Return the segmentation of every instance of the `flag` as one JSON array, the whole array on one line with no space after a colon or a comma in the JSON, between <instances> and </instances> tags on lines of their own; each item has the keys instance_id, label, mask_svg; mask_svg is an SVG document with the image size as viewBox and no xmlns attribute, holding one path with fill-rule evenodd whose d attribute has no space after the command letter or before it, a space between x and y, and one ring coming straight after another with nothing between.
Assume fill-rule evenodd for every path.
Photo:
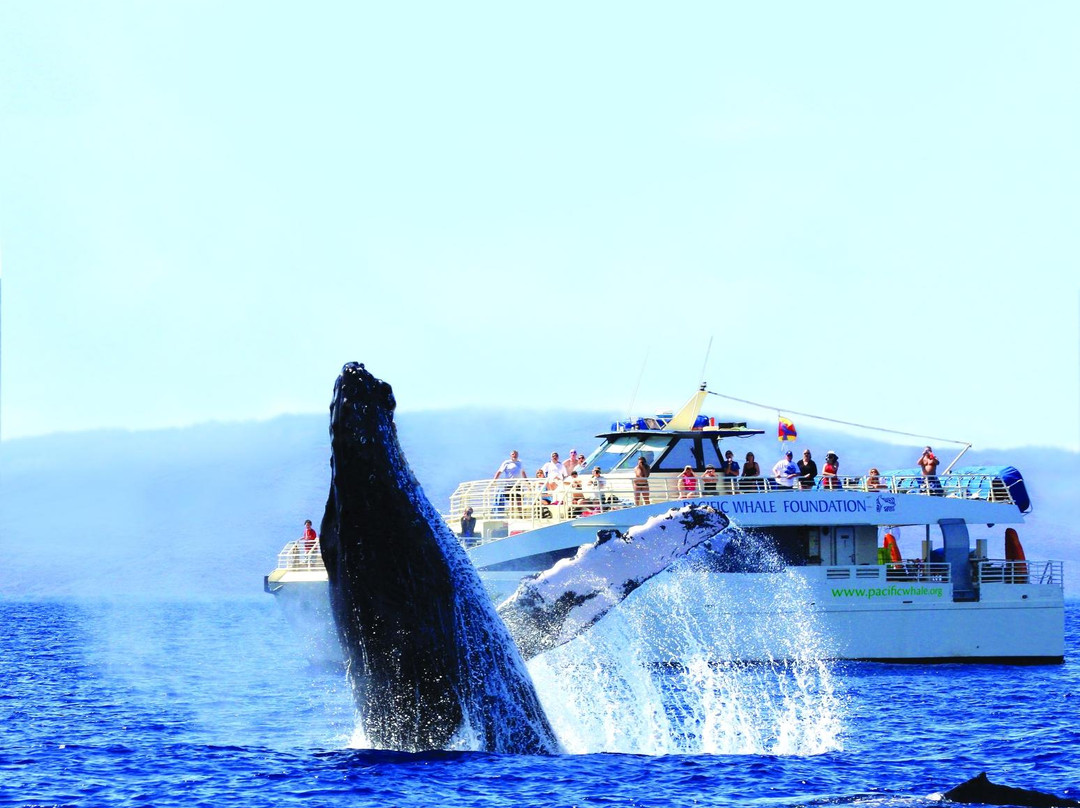
<instances>
[{"instance_id":1,"label":"flag","mask_svg":"<svg viewBox=\"0 0 1080 808\"><path fill-rule=\"evenodd\" d=\"M791 420L778 416L779 421L778 426L778 441L793 441L797 438L797 434L795 426Z\"/></svg>"}]
</instances>

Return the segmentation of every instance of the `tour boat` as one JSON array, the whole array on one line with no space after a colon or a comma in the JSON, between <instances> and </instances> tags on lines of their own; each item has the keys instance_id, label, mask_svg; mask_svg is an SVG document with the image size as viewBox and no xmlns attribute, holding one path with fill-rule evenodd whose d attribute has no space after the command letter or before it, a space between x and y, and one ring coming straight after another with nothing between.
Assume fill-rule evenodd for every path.
<instances>
[{"instance_id":1,"label":"tour boat","mask_svg":"<svg viewBox=\"0 0 1080 808\"><path fill-rule=\"evenodd\" d=\"M741 439L764 433L743 423L719 423L700 414L707 391L703 387L675 414L612 424L571 483L529 478L462 482L452 494L444 520L459 536L466 507L476 520L473 532L460 540L496 603L514 592L522 578L547 569L596 539L599 529L626 531L656 515L691 502L709 505L728 515L742 536L720 553L693 553L694 574L674 569L654 577L628 598L645 617L635 623L662 662L675 619L683 632L688 619L709 634L707 645L719 661L781 660L792 654L789 626L818 633L820 653L827 658L897 662L987 662L1025 664L1062 663L1064 656L1064 594L1062 561L1026 559L1017 530L1032 506L1021 474L1011 466L948 467L931 476L914 469L883 471L877 475L822 477L783 486L762 466L763 477L705 477L706 468L722 469L725 450ZM317 549L290 542L263 586L285 604L291 616L332 630L325 572ZM902 531L908 544L913 531L919 537L913 557L901 558L895 538ZM640 457L650 471L645 479L634 474ZM599 482L590 479L594 467L603 470ZM771 596L780 584L786 596ZM682 587L674 602L671 587Z\"/></svg>"}]
</instances>

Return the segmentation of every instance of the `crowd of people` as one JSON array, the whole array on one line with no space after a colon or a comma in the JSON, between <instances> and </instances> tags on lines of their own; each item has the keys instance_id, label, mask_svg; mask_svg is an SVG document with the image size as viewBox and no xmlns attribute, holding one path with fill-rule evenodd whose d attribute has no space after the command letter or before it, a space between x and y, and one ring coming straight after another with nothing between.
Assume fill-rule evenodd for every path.
<instances>
[{"instance_id":1,"label":"crowd of people","mask_svg":"<svg viewBox=\"0 0 1080 808\"><path fill-rule=\"evenodd\" d=\"M552 452L549 460L536 470L534 479L543 480L539 485L539 492L535 503L543 508L564 502L568 504L572 515L579 515L591 507L602 508L607 501L605 491L607 484L600 467L594 467L588 477L583 479L579 473L587 463L584 455L573 448L566 460L560 460L559 452ZM509 506L523 507L522 487L515 484L517 480L529 478L515 450L510 453L509 459L503 462L495 473L493 479L503 479L511 483L503 492L495 497L495 512L504 512L509 497ZM648 476L648 466L644 465L644 477ZM648 502L647 489L644 493L644 502Z\"/></svg>"},{"instance_id":2,"label":"crowd of people","mask_svg":"<svg viewBox=\"0 0 1080 808\"><path fill-rule=\"evenodd\" d=\"M746 452L743 464L738 463L732 450L726 450L719 469L708 463L700 476L688 464L679 475L676 482L676 496L686 499L701 495L772 490L786 491L816 489L835 490L844 488L845 482L840 473L840 462L836 451L827 452L820 470L809 449L804 449L800 460L795 461L793 451L787 449L771 470L770 475L765 476L753 452ZM506 486L495 498L495 513L504 513L508 506L520 509L529 503L544 507L566 503L572 515L580 515L593 508L601 510L613 497L605 492L607 484L600 467L594 467L588 475L582 476L588 460L574 448L564 461L556 451L535 473L540 493L532 495L533 503L524 502L523 488L516 482L529 477L516 449L496 470L493 479L506 481ZM639 456L633 469L632 489L634 505L650 505L649 464L644 456ZM922 474L924 489L930 493L938 493L941 489L937 476L938 460L928 445L917 462ZM872 491L886 489L877 467L871 467L859 483L859 489ZM472 508L467 508L462 519L462 535L471 536L475 525Z\"/></svg>"},{"instance_id":3,"label":"crowd of people","mask_svg":"<svg viewBox=\"0 0 1080 808\"><path fill-rule=\"evenodd\" d=\"M731 449L726 451L719 470L712 464L707 464L699 479L690 465L685 466L677 481L678 496L684 499L721 493L720 482L721 478L732 480L723 492L749 492L771 490L820 489L833 490L843 488L838 455L832 451L826 452L824 466L819 470L810 449L804 449L800 460L795 463L793 451L787 450L772 468L770 478L765 478L753 452L746 452L744 464L737 462ZM566 460L561 461L558 452L552 452L548 461L536 471L535 478L543 481L536 502L542 509L566 501L572 516L578 516L593 508L602 510L613 498L605 492L607 483L598 465L583 479L578 473L587 463L585 456L574 449ZM512 450L495 472L493 479L504 479L508 485L495 498L495 513L504 513L508 504L519 509L525 504L522 491L516 481L529 478L517 450ZM921 472L923 490L936 496L943 493L937 474L939 460L927 445L916 462ZM644 456L639 456L633 470L632 487L635 506L651 504L649 483L650 467ZM309 554L316 548L317 536L310 520L305 520L303 533L297 544L297 549ZM877 467L871 467L860 485L861 490L872 491L886 489ZM476 521L472 507L465 507L460 523L462 537L474 537Z\"/></svg>"}]
</instances>

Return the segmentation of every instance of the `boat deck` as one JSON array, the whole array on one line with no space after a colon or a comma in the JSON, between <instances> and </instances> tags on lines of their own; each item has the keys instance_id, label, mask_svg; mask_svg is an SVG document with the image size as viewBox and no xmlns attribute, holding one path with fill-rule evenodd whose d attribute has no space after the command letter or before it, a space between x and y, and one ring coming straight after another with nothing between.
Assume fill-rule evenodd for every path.
<instances>
[{"instance_id":1,"label":"boat deck","mask_svg":"<svg viewBox=\"0 0 1080 808\"><path fill-rule=\"evenodd\" d=\"M828 566L824 570L824 577L830 582L853 581L864 585L875 581L890 583L952 583L952 569L949 563L929 563L914 559L875 565ZM1014 561L1002 559L980 559L973 561L973 581L978 584L1033 584L1063 587L1063 561ZM277 556L276 570L267 580L272 584L281 580L286 573L301 574L304 579L311 579L310 573L326 575L318 543L311 551L304 551L299 540L288 543Z\"/></svg>"},{"instance_id":2,"label":"boat deck","mask_svg":"<svg viewBox=\"0 0 1080 808\"><path fill-rule=\"evenodd\" d=\"M812 486L787 488L766 477L719 477L711 482L697 477L693 489L684 488L679 474L654 472L643 487L639 479L626 475L606 475L601 490L589 487L589 479L581 478L580 487L563 482L556 490L547 490L547 480L538 478L513 480L489 479L461 483L451 496L449 513L444 517L456 533L465 509L471 508L479 526L491 520L514 520L547 525L582 517L649 504L666 502L679 503L691 498L724 497L766 493L795 496L811 493L848 491L921 496L938 496L1015 505L1010 488L1004 479L993 475L956 473L930 478L909 475L847 476L832 478L817 477ZM504 537L480 530L481 535L469 539L468 547Z\"/></svg>"}]
</instances>

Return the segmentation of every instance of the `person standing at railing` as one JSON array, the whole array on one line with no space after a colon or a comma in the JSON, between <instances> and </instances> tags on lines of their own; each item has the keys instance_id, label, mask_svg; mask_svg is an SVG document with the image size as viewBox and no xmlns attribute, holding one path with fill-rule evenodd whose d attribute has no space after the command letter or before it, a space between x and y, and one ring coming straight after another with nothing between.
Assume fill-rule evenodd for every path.
<instances>
[{"instance_id":1,"label":"person standing at railing","mask_svg":"<svg viewBox=\"0 0 1080 808\"><path fill-rule=\"evenodd\" d=\"M794 488L799 471L798 467L793 460L793 454L790 450L785 452L784 456L775 464L772 470L773 477L780 490L790 490Z\"/></svg>"},{"instance_id":2,"label":"person standing at railing","mask_svg":"<svg viewBox=\"0 0 1080 808\"><path fill-rule=\"evenodd\" d=\"M740 476L740 465L735 459L732 450L727 450L725 454L724 460L721 466L721 471L724 476L730 478L736 478Z\"/></svg>"},{"instance_id":3,"label":"person standing at railing","mask_svg":"<svg viewBox=\"0 0 1080 808\"><path fill-rule=\"evenodd\" d=\"M301 546L305 553L310 553L314 548L317 539L317 535L313 528L311 520L305 520L303 534L300 540Z\"/></svg>"},{"instance_id":4,"label":"person standing at railing","mask_svg":"<svg viewBox=\"0 0 1080 808\"><path fill-rule=\"evenodd\" d=\"M494 475L493 479L498 479L503 476L507 480L527 477L523 465L519 459L519 455L516 450L512 450L508 460L504 461Z\"/></svg>"},{"instance_id":5,"label":"person standing at railing","mask_svg":"<svg viewBox=\"0 0 1080 808\"><path fill-rule=\"evenodd\" d=\"M926 446L922 454L917 462L922 472L925 490L932 495L941 495L942 491L939 479L936 474L939 461L932 451L931 447Z\"/></svg>"},{"instance_id":6,"label":"person standing at railing","mask_svg":"<svg viewBox=\"0 0 1080 808\"><path fill-rule=\"evenodd\" d=\"M545 476L550 481L562 481L568 474L563 465L559 460L559 454L556 452L552 452L550 461L541 466Z\"/></svg>"},{"instance_id":7,"label":"person standing at railing","mask_svg":"<svg viewBox=\"0 0 1080 808\"><path fill-rule=\"evenodd\" d=\"M866 491L876 491L886 487L881 482L879 470L875 467L873 467L868 470L866 481Z\"/></svg>"},{"instance_id":8,"label":"person standing at railing","mask_svg":"<svg viewBox=\"0 0 1080 808\"><path fill-rule=\"evenodd\" d=\"M703 495L715 495L718 493L717 488L718 475L716 469L712 464L708 464L701 478Z\"/></svg>"},{"instance_id":9,"label":"person standing at railing","mask_svg":"<svg viewBox=\"0 0 1080 808\"><path fill-rule=\"evenodd\" d=\"M679 477L679 496L684 499L691 498L697 494L698 488L698 481L691 467L687 465Z\"/></svg>"},{"instance_id":10,"label":"person standing at railing","mask_svg":"<svg viewBox=\"0 0 1080 808\"><path fill-rule=\"evenodd\" d=\"M815 479L818 474L818 469L816 463L812 458L810 449L804 450L802 459L798 462L800 487L804 489L812 489L815 483Z\"/></svg>"},{"instance_id":11,"label":"person standing at railing","mask_svg":"<svg viewBox=\"0 0 1080 808\"><path fill-rule=\"evenodd\" d=\"M527 477L523 464L519 461L519 455L516 450L512 450L508 460L504 461L494 475L493 479L497 480L501 477L506 480L505 491L496 495L495 506L495 511L500 513L504 510L506 495L506 491L513 489L515 480ZM521 502L519 492L512 495L520 509Z\"/></svg>"},{"instance_id":12,"label":"person standing at railing","mask_svg":"<svg viewBox=\"0 0 1080 808\"><path fill-rule=\"evenodd\" d=\"M762 487L761 472L760 465L756 460L753 452L746 452L745 461L742 468L742 479L740 483L740 489L745 492L760 491Z\"/></svg>"},{"instance_id":13,"label":"person standing at railing","mask_svg":"<svg viewBox=\"0 0 1080 808\"><path fill-rule=\"evenodd\" d=\"M597 466L593 468L590 478L586 481L586 485L589 489L590 497L600 509L602 512L604 503L604 490L606 487L606 481L602 475L601 468Z\"/></svg>"},{"instance_id":14,"label":"person standing at railing","mask_svg":"<svg viewBox=\"0 0 1080 808\"><path fill-rule=\"evenodd\" d=\"M825 460L825 464L822 471L822 487L831 490L836 489L841 487L838 475L839 463L838 456L833 452L827 452Z\"/></svg>"},{"instance_id":15,"label":"person standing at railing","mask_svg":"<svg viewBox=\"0 0 1080 808\"><path fill-rule=\"evenodd\" d=\"M571 450L569 458L563 462L564 474L568 475L573 471L579 470L586 462L585 457L578 453L576 449Z\"/></svg>"},{"instance_id":16,"label":"person standing at railing","mask_svg":"<svg viewBox=\"0 0 1080 808\"><path fill-rule=\"evenodd\" d=\"M633 482L635 502L636 505L651 504L648 479L650 472L649 466L643 455L639 457L634 469L634 477Z\"/></svg>"}]
</instances>

